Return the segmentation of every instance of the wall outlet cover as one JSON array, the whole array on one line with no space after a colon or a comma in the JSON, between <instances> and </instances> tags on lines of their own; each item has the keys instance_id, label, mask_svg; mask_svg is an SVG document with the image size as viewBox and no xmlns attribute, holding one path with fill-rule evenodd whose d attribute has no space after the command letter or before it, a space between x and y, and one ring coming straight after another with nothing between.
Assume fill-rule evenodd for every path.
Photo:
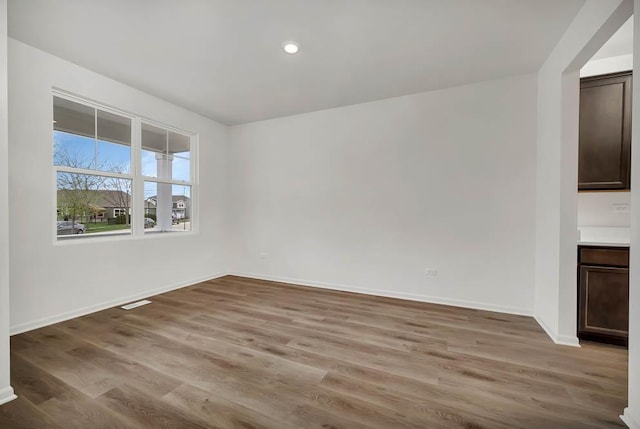
<instances>
[{"instance_id":1,"label":"wall outlet cover","mask_svg":"<svg viewBox=\"0 0 640 429\"><path fill-rule=\"evenodd\" d=\"M615 203L613 204L612 205L612 212L622 214L626 213L630 213L630 204L626 203Z\"/></svg>"}]
</instances>

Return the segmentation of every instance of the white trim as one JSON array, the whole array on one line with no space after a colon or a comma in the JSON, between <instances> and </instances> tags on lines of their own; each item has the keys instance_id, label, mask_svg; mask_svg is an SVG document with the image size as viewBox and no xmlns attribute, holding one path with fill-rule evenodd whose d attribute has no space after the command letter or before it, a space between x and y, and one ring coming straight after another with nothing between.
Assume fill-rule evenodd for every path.
<instances>
[{"instance_id":1,"label":"white trim","mask_svg":"<svg viewBox=\"0 0 640 429\"><path fill-rule=\"evenodd\" d=\"M11 401L17 398L12 387L10 386L0 390L0 405L2 405Z\"/></svg>"},{"instance_id":2,"label":"white trim","mask_svg":"<svg viewBox=\"0 0 640 429\"><path fill-rule=\"evenodd\" d=\"M130 205L133 210L132 217L130 221L132 228L132 236L137 237L144 234L144 219L146 216L144 209L144 182L141 177L142 173L141 163L142 158L141 137L141 121L139 117L132 119L132 142L131 165L131 170L133 174L131 194L132 201Z\"/></svg>"},{"instance_id":3,"label":"white trim","mask_svg":"<svg viewBox=\"0 0 640 429\"><path fill-rule=\"evenodd\" d=\"M199 189L200 188L199 181L200 148L199 134L194 134L191 139L190 168L190 179L191 185L190 198L191 214L190 212L191 232L199 232L199 220L200 216L199 211L200 198Z\"/></svg>"},{"instance_id":4,"label":"white trim","mask_svg":"<svg viewBox=\"0 0 640 429\"><path fill-rule=\"evenodd\" d=\"M129 173L122 173L112 172L104 170L100 170L80 168L65 166L56 165L52 166L56 169L56 173L68 173L95 176L132 180L134 176Z\"/></svg>"},{"instance_id":5,"label":"white trim","mask_svg":"<svg viewBox=\"0 0 640 429\"><path fill-rule=\"evenodd\" d=\"M117 115L127 117L133 120L135 114L113 107L83 96L74 94L65 90L53 86L52 91L52 95L82 105ZM53 106L53 97L51 106Z\"/></svg>"},{"instance_id":6,"label":"white trim","mask_svg":"<svg viewBox=\"0 0 640 429\"><path fill-rule=\"evenodd\" d=\"M225 276L227 273L219 273L212 275L203 277L184 282L149 290L136 294L115 299L105 302L66 312L56 315L10 327L10 335L15 335L43 327L75 318L114 307L116 307L138 300L185 287L202 282L211 280Z\"/></svg>"},{"instance_id":7,"label":"white trim","mask_svg":"<svg viewBox=\"0 0 640 429\"><path fill-rule=\"evenodd\" d=\"M289 284L313 287L361 294L393 298L422 302L452 306L517 315L532 316L533 312L527 309L479 302L445 298L432 296L382 290L364 288L339 284L313 281L291 278L250 273L230 273L230 275L241 277L285 283Z\"/></svg>"},{"instance_id":8,"label":"white trim","mask_svg":"<svg viewBox=\"0 0 640 429\"><path fill-rule=\"evenodd\" d=\"M144 116L145 115L139 115L135 114L140 120L142 126L142 123L153 126L157 128L161 128L165 130L190 137L195 137L199 133L178 128L172 125L167 124Z\"/></svg>"},{"instance_id":9,"label":"white trim","mask_svg":"<svg viewBox=\"0 0 640 429\"><path fill-rule=\"evenodd\" d=\"M184 130L149 118L145 116L111 107L91 99L68 92L53 86L51 94L51 103L52 107L56 96L94 109L94 140L97 140L97 118L98 110L128 118L131 122L131 144L130 173L117 173L100 170L96 170L55 165L53 145L51 147L51 154L53 170L53 197L54 212L57 218L58 203L57 198L57 179L58 173L66 173L125 179L131 181L132 187L131 197L132 201L129 208L132 221L130 234L107 234L117 241L129 238L140 238L147 235L144 226L144 216L139 215L144 212L144 182L151 182L190 187L190 222L191 230L187 233L196 233L198 229L198 183L197 168L199 152L199 133ZM190 180L186 181L169 178L155 178L142 176L142 124L146 124L188 137L189 143ZM60 240L55 229L52 232L54 245L64 242L76 242L75 240ZM52 142L53 138L54 127L52 127ZM76 241L85 243L84 239ZM167 150L168 146L168 133L167 135Z\"/></svg>"},{"instance_id":10,"label":"white trim","mask_svg":"<svg viewBox=\"0 0 640 429\"><path fill-rule=\"evenodd\" d=\"M535 315L533 317L549 337L555 344L560 345L575 347L581 347L579 341L577 337L569 336L557 335L539 316Z\"/></svg>"},{"instance_id":11,"label":"white trim","mask_svg":"<svg viewBox=\"0 0 640 429\"><path fill-rule=\"evenodd\" d=\"M628 407L624 409L624 414L620 416L621 420L631 429L640 429L640 418L632 414L629 407Z\"/></svg>"},{"instance_id":12,"label":"white trim","mask_svg":"<svg viewBox=\"0 0 640 429\"><path fill-rule=\"evenodd\" d=\"M572 336L558 335L557 339L553 341L559 345L563 345L567 346L576 347L580 348L581 346L579 340L576 336Z\"/></svg>"},{"instance_id":13,"label":"white trim","mask_svg":"<svg viewBox=\"0 0 640 429\"><path fill-rule=\"evenodd\" d=\"M190 231L183 231L179 230L150 232L145 230L143 235L134 235L129 232L124 233L112 232L75 235L60 236L60 239L56 238L53 246L69 246L78 245L78 243L98 243L119 241L128 240L146 240L152 237L186 236L195 235L193 229Z\"/></svg>"},{"instance_id":14,"label":"white trim","mask_svg":"<svg viewBox=\"0 0 640 429\"><path fill-rule=\"evenodd\" d=\"M556 336L557 337L555 333L539 316L535 315L533 316L536 321L545 332L552 341L557 344L556 340Z\"/></svg>"},{"instance_id":15,"label":"white trim","mask_svg":"<svg viewBox=\"0 0 640 429\"><path fill-rule=\"evenodd\" d=\"M171 179L165 179L149 176L141 176L142 180L148 182L154 182L175 185L185 185L192 186L192 182L188 181L177 180Z\"/></svg>"}]
</instances>

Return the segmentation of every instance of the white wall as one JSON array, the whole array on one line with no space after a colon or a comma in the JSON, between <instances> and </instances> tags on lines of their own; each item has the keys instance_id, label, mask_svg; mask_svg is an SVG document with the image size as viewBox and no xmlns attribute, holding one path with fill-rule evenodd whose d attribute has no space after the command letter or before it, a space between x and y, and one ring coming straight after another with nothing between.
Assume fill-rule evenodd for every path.
<instances>
[{"instance_id":1,"label":"white wall","mask_svg":"<svg viewBox=\"0 0 640 429\"><path fill-rule=\"evenodd\" d=\"M537 179L536 202L535 317L555 342L577 346L576 326L577 298L576 289L577 191L579 94L579 70L631 15L633 8L632 0L613 0L606 2L595 0L587 0L538 73Z\"/></svg>"},{"instance_id":2,"label":"white wall","mask_svg":"<svg viewBox=\"0 0 640 429\"><path fill-rule=\"evenodd\" d=\"M236 242L231 270L239 274L416 299L528 314L533 312L533 263L534 259L536 82L533 74L232 127L231 131L232 205ZM426 267L438 269L437 277L425 276Z\"/></svg>"},{"instance_id":3,"label":"white wall","mask_svg":"<svg viewBox=\"0 0 640 429\"><path fill-rule=\"evenodd\" d=\"M632 70L633 68L633 54L625 55L588 61L580 70L580 77L585 77L611 73Z\"/></svg>"},{"instance_id":4,"label":"white wall","mask_svg":"<svg viewBox=\"0 0 640 429\"><path fill-rule=\"evenodd\" d=\"M7 5L6 0L0 0L0 405L14 398L13 390L10 386L9 347L9 255L8 220L8 147L7 116L8 110L7 87Z\"/></svg>"},{"instance_id":5,"label":"white wall","mask_svg":"<svg viewBox=\"0 0 640 429\"><path fill-rule=\"evenodd\" d=\"M632 217L631 228L630 270L630 293L629 338L629 353L628 406L625 410L623 419L628 426L633 429L640 429L640 304L640 254L640 215ZM632 169L631 199L633 207L640 207L640 156L640 127L634 127L632 134ZM634 75L633 96L634 104L632 114L632 123L640 125L640 77ZM640 19L635 19L634 24L634 40L635 70L640 69ZM635 0L635 9L640 11L640 0Z\"/></svg>"},{"instance_id":6,"label":"white wall","mask_svg":"<svg viewBox=\"0 0 640 429\"><path fill-rule=\"evenodd\" d=\"M631 192L579 192L577 201L578 205L577 226L600 227L622 227L629 228L631 219L630 211L623 211L625 206L630 207Z\"/></svg>"},{"instance_id":7,"label":"white wall","mask_svg":"<svg viewBox=\"0 0 640 429\"><path fill-rule=\"evenodd\" d=\"M225 205L228 173L226 167L228 153L227 128L219 124L16 41L9 39L9 102L10 116L9 139L10 232L11 246L11 329L17 332L161 290L217 276L227 271ZM146 117L187 130L199 133L200 188L199 192L200 232L194 235L156 236L105 241L94 238L54 245L54 184L52 162L52 86Z\"/></svg>"}]
</instances>

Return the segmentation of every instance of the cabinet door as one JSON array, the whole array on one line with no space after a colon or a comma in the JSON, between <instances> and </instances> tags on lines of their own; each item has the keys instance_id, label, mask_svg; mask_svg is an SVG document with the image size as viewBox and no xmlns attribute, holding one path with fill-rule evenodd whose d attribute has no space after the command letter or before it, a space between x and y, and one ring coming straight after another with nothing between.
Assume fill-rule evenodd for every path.
<instances>
[{"instance_id":1,"label":"cabinet door","mask_svg":"<svg viewBox=\"0 0 640 429\"><path fill-rule=\"evenodd\" d=\"M579 133L579 190L630 189L631 111L631 72L614 74L581 79Z\"/></svg>"},{"instance_id":2,"label":"cabinet door","mask_svg":"<svg viewBox=\"0 0 640 429\"><path fill-rule=\"evenodd\" d=\"M629 289L628 268L622 268L588 266L580 266L579 316L579 324L578 335L581 339L601 341L625 345L628 337L629 303Z\"/></svg>"}]
</instances>

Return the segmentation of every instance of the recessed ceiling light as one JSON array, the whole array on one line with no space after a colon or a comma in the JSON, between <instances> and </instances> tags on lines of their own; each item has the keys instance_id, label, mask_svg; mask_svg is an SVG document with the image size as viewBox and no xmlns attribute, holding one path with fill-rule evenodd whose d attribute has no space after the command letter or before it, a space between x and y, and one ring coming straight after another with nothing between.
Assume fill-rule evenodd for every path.
<instances>
[{"instance_id":1,"label":"recessed ceiling light","mask_svg":"<svg viewBox=\"0 0 640 429\"><path fill-rule=\"evenodd\" d=\"M295 54L299 51L299 47L297 43L293 42L286 42L283 47L284 51L289 54Z\"/></svg>"}]
</instances>

